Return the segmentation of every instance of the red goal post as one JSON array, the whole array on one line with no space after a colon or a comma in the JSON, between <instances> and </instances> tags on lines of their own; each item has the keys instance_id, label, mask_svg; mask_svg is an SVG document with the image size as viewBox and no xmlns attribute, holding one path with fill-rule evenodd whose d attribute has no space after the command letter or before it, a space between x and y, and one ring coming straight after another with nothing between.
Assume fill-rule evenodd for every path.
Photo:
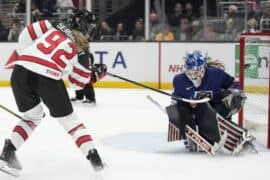
<instances>
[{"instance_id":1,"label":"red goal post","mask_svg":"<svg viewBox=\"0 0 270 180\"><path fill-rule=\"evenodd\" d=\"M259 33L242 33L240 37L239 50L238 57L236 61L236 76L239 76L239 81L241 86L247 95L247 102L243 109L239 114L239 125L248 129L254 134L258 142L264 144L268 148L270 148L270 90L269 92L270 83L269 79L270 75L270 33L261 32Z\"/></svg>"}]
</instances>

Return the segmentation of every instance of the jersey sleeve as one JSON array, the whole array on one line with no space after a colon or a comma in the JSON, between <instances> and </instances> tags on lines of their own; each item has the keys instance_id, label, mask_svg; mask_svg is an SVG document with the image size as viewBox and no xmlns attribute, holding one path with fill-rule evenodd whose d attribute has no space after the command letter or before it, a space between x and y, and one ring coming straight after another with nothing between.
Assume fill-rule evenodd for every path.
<instances>
[{"instance_id":1,"label":"jersey sleeve","mask_svg":"<svg viewBox=\"0 0 270 180\"><path fill-rule=\"evenodd\" d=\"M33 42L49 30L52 26L48 20L43 20L31 24L26 27L20 34L18 40L18 42L26 45L30 45L34 43Z\"/></svg>"},{"instance_id":2,"label":"jersey sleeve","mask_svg":"<svg viewBox=\"0 0 270 180\"><path fill-rule=\"evenodd\" d=\"M223 82L222 88L227 89L233 85L234 83L235 78L230 75L224 71L221 70L221 71L223 75L222 74L223 78L222 76Z\"/></svg>"},{"instance_id":3,"label":"jersey sleeve","mask_svg":"<svg viewBox=\"0 0 270 180\"><path fill-rule=\"evenodd\" d=\"M78 63L74 65L73 64L73 68L71 73L69 74L68 79L69 82L72 88L77 89L83 89L85 85L85 84L89 83L91 76L91 71L82 66L82 65Z\"/></svg>"}]
</instances>

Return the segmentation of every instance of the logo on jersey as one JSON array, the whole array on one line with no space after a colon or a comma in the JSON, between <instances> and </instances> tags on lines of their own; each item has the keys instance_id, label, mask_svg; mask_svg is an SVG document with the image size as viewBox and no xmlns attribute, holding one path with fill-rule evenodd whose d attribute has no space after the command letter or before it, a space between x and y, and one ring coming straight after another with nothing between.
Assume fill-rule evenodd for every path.
<instances>
[{"instance_id":1,"label":"logo on jersey","mask_svg":"<svg viewBox=\"0 0 270 180\"><path fill-rule=\"evenodd\" d=\"M60 75L60 73L55 71L49 70L51 69L46 69L46 74L51 75L49 76L59 77Z\"/></svg>"},{"instance_id":2,"label":"logo on jersey","mask_svg":"<svg viewBox=\"0 0 270 180\"><path fill-rule=\"evenodd\" d=\"M188 91L194 87L193 84L192 86L186 87L187 92Z\"/></svg>"},{"instance_id":3,"label":"logo on jersey","mask_svg":"<svg viewBox=\"0 0 270 180\"><path fill-rule=\"evenodd\" d=\"M202 99L207 97L211 99L213 98L213 91L195 91L194 93L194 97L192 98L197 99Z\"/></svg>"}]
</instances>

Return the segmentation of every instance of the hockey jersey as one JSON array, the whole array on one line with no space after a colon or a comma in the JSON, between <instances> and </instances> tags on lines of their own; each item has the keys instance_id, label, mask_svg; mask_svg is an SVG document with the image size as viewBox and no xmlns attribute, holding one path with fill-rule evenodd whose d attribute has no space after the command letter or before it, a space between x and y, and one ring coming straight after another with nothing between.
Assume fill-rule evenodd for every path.
<instances>
[{"instance_id":1,"label":"hockey jersey","mask_svg":"<svg viewBox=\"0 0 270 180\"><path fill-rule=\"evenodd\" d=\"M57 80L63 79L64 75L68 73L68 79L71 84L79 89L84 87L84 85L90 81L91 71L85 67L80 64L78 60L78 53L74 42L63 32L59 30L52 26L50 22L46 20L43 20L29 25L22 31L19 37L19 44L28 46L20 53L15 63L24 67L29 70L46 77ZM65 30L70 31L67 27Z\"/></svg>"}]
</instances>

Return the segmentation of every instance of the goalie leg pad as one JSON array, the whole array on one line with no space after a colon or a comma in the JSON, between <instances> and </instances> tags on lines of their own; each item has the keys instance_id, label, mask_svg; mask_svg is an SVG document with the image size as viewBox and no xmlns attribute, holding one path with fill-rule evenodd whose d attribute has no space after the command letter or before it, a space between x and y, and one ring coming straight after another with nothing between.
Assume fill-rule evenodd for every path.
<instances>
[{"instance_id":1,"label":"goalie leg pad","mask_svg":"<svg viewBox=\"0 0 270 180\"><path fill-rule=\"evenodd\" d=\"M197 132L189 126L187 124L186 129L186 134L187 138L192 140L195 144L197 144L199 147L210 155L215 155L217 151L218 151L224 146L227 136L226 130L225 132L221 137L219 142L214 143L214 145L213 145L210 143L203 137Z\"/></svg>"},{"instance_id":2,"label":"goalie leg pad","mask_svg":"<svg viewBox=\"0 0 270 180\"><path fill-rule=\"evenodd\" d=\"M193 122L193 113L186 103L179 103L177 104L168 106L167 108L166 106L166 110L169 120L168 139L168 141L172 141L179 140L185 138L185 128L186 124L192 125L191 122Z\"/></svg>"},{"instance_id":3,"label":"goalie leg pad","mask_svg":"<svg viewBox=\"0 0 270 180\"><path fill-rule=\"evenodd\" d=\"M254 139L254 137L245 129L240 127L235 123L231 121L226 120L221 116L217 114L217 117L220 129L222 134L226 131L228 132L228 137L225 143L224 147L228 150L232 152L232 154L237 154L242 150L244 145L247 143L251 143Z\"/></svg>"}]
</instances>

